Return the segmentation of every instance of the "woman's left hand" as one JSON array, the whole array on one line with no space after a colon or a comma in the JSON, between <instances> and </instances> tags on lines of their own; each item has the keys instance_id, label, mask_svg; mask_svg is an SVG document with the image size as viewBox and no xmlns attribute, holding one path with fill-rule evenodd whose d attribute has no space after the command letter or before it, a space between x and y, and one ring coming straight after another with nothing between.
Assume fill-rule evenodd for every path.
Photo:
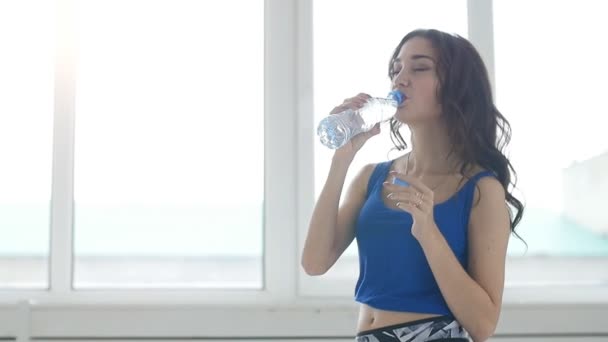
<instances>
[{"instance_id":1,"label":"woman's left hand","mask_svg":"<svg viewBox=\"0 0 608 342\"><path fill-rule=\"evenodd\" d=\"M411 232L416 239L420 241L430 234L436 233L438 229L434 219L434 192L423 183L419 178L392 171L391 170L390 174L398 179L407 182L410 186L404 186L395 184L385 183L384 184L388 191L387 198L396 202L396 206L402 210L411 214L413 221Z\"/></svg>"}]
</instances>

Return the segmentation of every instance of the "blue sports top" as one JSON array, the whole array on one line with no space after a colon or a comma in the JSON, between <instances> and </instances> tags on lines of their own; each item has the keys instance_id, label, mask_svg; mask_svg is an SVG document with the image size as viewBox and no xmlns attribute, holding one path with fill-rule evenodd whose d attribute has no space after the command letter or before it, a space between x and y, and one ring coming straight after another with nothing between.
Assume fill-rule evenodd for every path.
<instances>
[{"instance_id":1,"label":"blue sports top","mask_svg":"<svg viewBox=\"0 0 608 342\"><path fill-rule=\"evenodd\" d=\"M383 183L386 179L393 160L377 164L369 179L366 200L360 211L356 226L356 237L359 255L360 272L355 291L355 299L372 307L385 310L436 314L453 316L442 295L419 243L411 233L412 219L410 213L385 206L382 196ZM474 196L475 183L484 176L495 176L491 171L481 171L469 179L454 195L444 202L435 204L434 217L436 224L462 266L467 269L468 258L467 249L469 216Z\"/></svg>"}]
</instances>

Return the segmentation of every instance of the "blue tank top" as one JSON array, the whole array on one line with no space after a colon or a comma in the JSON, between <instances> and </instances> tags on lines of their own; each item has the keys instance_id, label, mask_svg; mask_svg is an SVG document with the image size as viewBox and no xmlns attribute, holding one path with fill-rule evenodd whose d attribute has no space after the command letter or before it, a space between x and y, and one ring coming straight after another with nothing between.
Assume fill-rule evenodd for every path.
<instances>
[{"instance_id":1,"label":"blue tank top","mask_svg":"<svg viewBox=\"0 0 608 342\"><path fill-rule=\"evenodd\" d=\"M385 206L382 196L382 183L386 180L392 161L377 164L369 180L366 200L360 211L356 225L356 238L359 255L360 272L355 291L355 300L373 307L384 310L449 315L453 316L442 295L419 243L411 233L412 219L410 213ZM469 179L454 195L444 202L435 204L434 213L435 222L462 266L467 269L468 258L467 249L469 216L474 196L475 185L480 178L486 176L495 176L489 171L482 171Z\"/></svg>"}]
</instances>

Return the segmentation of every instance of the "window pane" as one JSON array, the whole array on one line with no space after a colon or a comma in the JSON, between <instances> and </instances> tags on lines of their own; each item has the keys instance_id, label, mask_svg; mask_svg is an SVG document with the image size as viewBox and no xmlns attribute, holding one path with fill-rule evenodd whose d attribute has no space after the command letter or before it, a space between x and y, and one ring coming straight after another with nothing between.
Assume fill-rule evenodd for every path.
<instances>
[{"instance_id":1,"label":"window pane","mask_svg":"<svg viewBox=\"0 0 608 342\"><path fill-rule=\"evenodd\" d=\"M608 281L608 216L604 207L608 200L608 141L605 124L608 113L605 104L605 81L608 77L608 67L604 62L608 57L608 50L603 43L608 26L604 17L604 4L596 1L494 1L497 105L511 122L513 129L511 148L511 159L519 174L519 187L525 196L527 207L519 231L530 247L525 255L525 245L516 239L512 239L509 248L510 256L542 257L547 256L559 261L560 268L591 275L594 281ZM509 280L545 278L548 272L533 272L534 267L528 267L530 272L521 275L513 274ZM568 274L572 281L581 278L574 274ZM513 25L513 18L517 18L517 25Z\"/></svg>"},{"instance_id":2,"label":"window pane","mask_svg":"<svg viewBox=\"0 0 608 342\"><path fill-rule=\"evenodd\" d=\"M192 1L105 0L80 2L78 40L79 51L76 111L75 189L75 288L103 287L219 287L262 288L263 168L263 1L239 0L214 2Z\"/></svg>"},{"instance_id":3,"label":"window pane","mask_svg":"<svg viewBox=\"0 0 608 342\"><path fill-rule=\"evenodd\" d=\"M587 256L608 256L608 216L602 208L608 190L608 140L605 135L604 118L608 113L603 99L604 81L608 76L608 66L599 62L608 58L608 49L598 42L603 40L603 34L608 28L608 24L600 17L601 5L594 1L572 2L537 1L533 2L513 1L500 1L495 3L496 66L498 104L510 120L514 131L511 152L520 177L520 187L526 198L527 212L520 231L529 244L528 254ZM563 16L570 18L569 25L564 25ZM518 17L518 25L512 25L512 19ZM542 25L536 25L539 17L543 18ZM552 16L543 16L550 9ZM534 34L530 34L529 27L534 27ZM526 11L520 11L525 5Z\"/></svg>"},{"instance_id":4,"label":"window pane","mask_svg":"<svg viewBox=\"0 0 608 342\"><path fill-rule=\"evenodd\" d=\"M313 6L314 72L314 126L344 99L362 92L375 96L385 96L391 90L391 83L387 76L389 60L395 48L403 37L410 31L419 28L435 28L467 37L467 9L465 0L404 1L400 0L376 0L371 7L369 1L339 0L341 1L315 1ZM390 138L388 126L383 126L381 134L367 142L351 165L346 179L343 197L354 175L367 163L384 161L398 156L389 152L393 146ZM323 278L342 279L351 279L353 288L358 272L356 243L353 242L342 257ZM315 199L319 195L327 176L333 151L323 146L315 135ZM403 130L404 138L407 138L407 131Z\"/></svg>"},{"instance_id":5,"label":"window pane","mask_svg":"<svg viewBox=\"0 0 608 342\"><path fill-rule=\"evenodd\" d=\"M51 192L53 112L55 18L54 1L13 0L0 2L0 44L3 48L0 57L0 142L0 157L2 164L0 171L0 275L0 287L45 288L48 283L49 225Z\"/></svg>"}]
</instances>

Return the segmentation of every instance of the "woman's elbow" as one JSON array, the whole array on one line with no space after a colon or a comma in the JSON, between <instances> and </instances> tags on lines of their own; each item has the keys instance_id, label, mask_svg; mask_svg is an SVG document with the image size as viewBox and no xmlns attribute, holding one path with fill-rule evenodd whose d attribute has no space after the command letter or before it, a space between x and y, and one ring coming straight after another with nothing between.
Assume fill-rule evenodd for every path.
<instances>
[{"instance_id":1,"label":"woman's elbow","mask_svg":"<svg viewBox=\"0 0 608 342\"><path fill-rule=\"evenodd\" d=\"M325 274L328 270L328 269L322 262L309 260L307 259L308 258L302 257L301 261L301 265L307 275L312 276L317 276Z\"/></svg>"},{"instance_id":2,"label":"woman's elbow","mask_svg":"<svg viewBox=\"0 0 608 342\"><path fill-rule=\"evenodd\" d=\"M497 320L489 318L487 319L483 319L479 321L479 322L473 330L468 332L471 336L471 337L474 342L483 342L487 340L494 335L496 328L497 324Z\"/></svg>"},{"instance_id":3,"label":"woman's elbow","mask_svg":"<svg viewBox=\"0 0 608 342\"><path fill-rule=\"evenodd\" d=\"M487 331L481 331L474 333L470 333L470 335L473 341L476 342L484 342L488 340L489 338L493 336L494 332L489 330Z\"/></svg>"},{"instance_id":4,"label":"woman's elbow","mask_svg":"<svg viewBox=\"0 0 608 342\"><path fill-rule=\"evenodd\" d=\"M320 252L319 249L308 249L304 248L301 258L301 265L304 270L308 275L313 276L317 276L325 274L333 265L337 259L336 254L333 249L326 252Z\"/></svg>"},{"instance_id":5,"label":"woman's elbow","mask_svg":"<svg viewBox=\"0 0 608 342\"><path fill-rule=\"evenodd\" d=\"M302 263L302 266L306 274L310 276L319 276L325 274L327 271L327 269L323 268L313 265L309 265Z\"/></svg>"}]
</instances>

